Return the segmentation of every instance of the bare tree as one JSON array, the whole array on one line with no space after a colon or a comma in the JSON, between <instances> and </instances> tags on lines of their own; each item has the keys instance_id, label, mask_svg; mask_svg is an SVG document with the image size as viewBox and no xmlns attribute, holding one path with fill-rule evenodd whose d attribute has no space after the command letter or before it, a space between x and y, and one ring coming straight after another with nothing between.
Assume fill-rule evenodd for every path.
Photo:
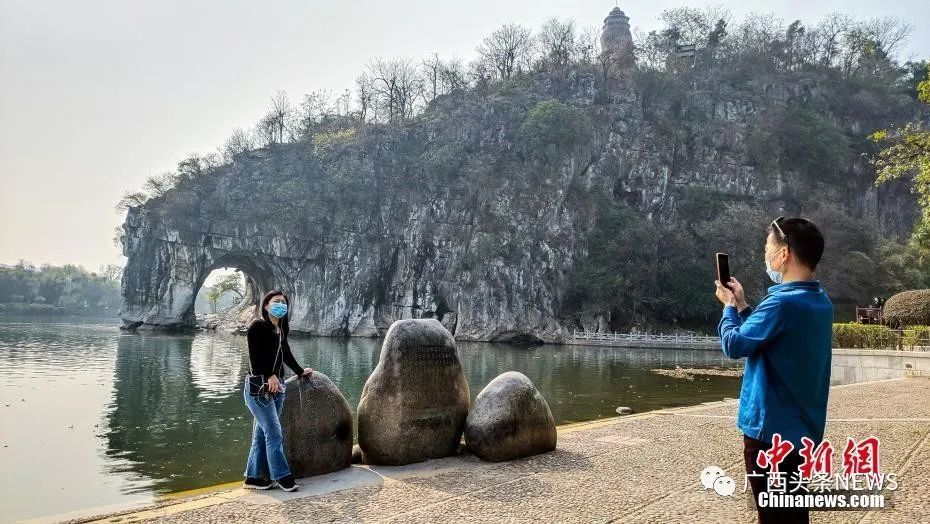
<instances>
[{"instance_id":1,"label":"bare tree","mask_svg":"<svg viewBox=\"0 0 930 524\"><path fill-rule=\"evenodd\" d=\"M350 114L351 110L352 93L349 89L345 89L342 94L336 97L334 105L334 109L337 115L343 116L347 116Z\"/></svg>"},{"instance_id":2,"label":"bare tree","mask_svg":"<svg viewBox=\"0 0 930 524\"><path fill-rule=\"evenodd\" d=\"M138 191L134 192L129 192L125 193L116 206L116 212L124 212L131 207L137 207L142 205L147 201L148 197L144 192Z\"/></svg>"},{"instance_id":3,"label":"bare tree","mask_svg":"<svg viewBox=\"0 0 930 524\"><path fill-rule=\"evenodd\" d=\"M852 23L851 19L845 15L837 13L831 13L824 18L818 25L815 32L818 36L818 46L821 65L828 66L834 65L838 55L840 54L843 35L844 35Z\"/></svg>"},{"instance_id":4,"label":"bare tree","mask_svg":"<svg viewBox=\"0 0 930 524\"><path fill-rule=\"evenodd\" d=\"M240 128L236 128L231 135L225 142L221 149L221 154L224 161L228 163L233 161L236 156L254 149L254 140L250 133Z\"/></svg>"},{"instance_id":5,"label":"bare tree","mask_svg":"<svg viewBox=\"0 0 930 524\"><path fill-rule=\"evenodd\" d=\"M543 25L537 38L542 57L544 67L554 70L561 70L568 66L576 57L578 44L576 23L572 19L560 20L554 17L547 20Z\"/></svg>"},{"instance_id":6,"label":"bare tree","mask_svg":"<svg viewBox=\"0 0 930 524\"><path fill-rule=\"evenodd\" d=\"M484 90L488 88L493 78L494 73L489 63L483 59L479 58L469 62L468 72L468 76L472 84L479 90Z\"/></svg>"},{"instance_id":7,"label":"bare tree","mask_svg":"<svg viewBox=\"0 0 930 524\"><path fill-rule=\"evenodd\" d=\"M882 70L886 71L891 70L890 57L908 37L911 31L911 26L904 22L889 18L871 20L864 22L852 22L846 26L845 30L842 34L842 45L839 57L839 65L845 76L855 75L863 70L872 74Z\"/></svg>"},{"instance_id":8,"label":"bare tree","mask_svg":"<svg viewBox=\"0 0 930 524\"><path fill-rule=\"evenodd\" d=\"M450 93L463 90L468 87L468 74L465 67L460 59L455 57L443 62L440 72L440 89L442 93Z\"/></svg>"},{"instance_id":9,"label":"bare tree","mask_svg":"<svg viewBox=\"0 0 930 524\"><path fill-rule=\"evenodd\" d=\"M376 59L369 65L367 73L370 78L376 104L386 110L388 122L395 123L404 121L412 117L422 94L423 87L416 68L409 59L398 59L390 60Z\"/></svg>"},{"instance_id":10,"label":"bare tree","mask_svg":"<svg viewBox=\"0 0 930 524\"><path fill-rule=\"evenodd\" d=\"M356 80L356 95L359 107L359 122L363 123L368 121L369 116L376 116L368 114L374 110L374 91L373 82L370 76L363 72Z\"/></svg>"},{"instance_id":11,"label":"bare tree","mask_svg":"<svg viewBox=\"0 0 930 524\"><path fill-rule=\"evenodd\" d=\"M331 93L327 90L318 90L304 95L298 110L295 112L293 129L295 129L297 135L302 137L313 133L316 128L335 110L331 101Z\"/></svg>"},{"instance_id":12,"label":"bare tree","mask_svg":"<svg viewBox=\"0 0 930 524\"><path fill-rule=\"evenodd\" d=\"M121 278L123 270L121 266L113 264L106 264L108 265L101 266L98 272L100 276L109 281L115 282L119 282Z\"/></svg>"},{"instance_id":13,"label":"bare tree","mask_svg":"<svg viewBox=\"0 0 930 524\"><path fill-rule=\"evenodd\" d=\"M162 196L174 186L176 179L175 173L170 172L166 172L158 175L149 176L146 180L143 187L146 192L153 198L157 198Z\"/></svg>"},{"instance_id":14,"label":"bare tree","mask_svg":"<svg viewBox=\"0 0 930 524\"><path fill-rule=\"evenodd\" d=\"M482 59L495 71L500 79L508 79L527 68L532 61L534 50L534 42L531 30L523 26L515 24L506 24L492 33L478 46L477 50Z\"/></svg>"},{"instance_id":15,"label":"bare tree","mask_svg":"<svg viewBox=\"0 0 930 524\"><path fill-rule=\"evenodd\" d=\"M433 53L430 57L421 62L421 66L423 73L424 95L427 99L427 102L431 101L437 97L440 93L440 80L443 64L437 53Z\"/></svg>"},{"instance_id":16,"label":"bare tree","mask_svg":"<svg viewBox=\"0 0 930 524\"><path fill-rule=\"evenodd\" d=\"M584 64L594 64L598 55L601 53L599 41L600 30L593 26L586 26L580 32L577 39L576 50L577 60Z\"/></svg>"},{"instance_id":17,"label":"bare tree","mask_svg":"<svg viewBox=\"0 0 930 524\"><path fill-rule=\"evenodd\" d=\"M894 55L899 49L901 45L907 41L913 29L912 25L906 22L897 19L885 17L887 18L875 19L871 20L865 24L866 29L878 48L884 51L887 56Z\"/></svg>"},{"instance_id":18,"label":"bare tree","mask_svg":"<svg viewBox=\"0 0 930 524\"><path fill-rule=\"evenodd\" d=\"M284 143L286 134L290 138L294 138L288 127L292 117L292 109L286 93L283 91L278 91L271 99L271 104L268 111L257 124L256 133L262 141L264 146Z\"/></svg>"}]
</instances>

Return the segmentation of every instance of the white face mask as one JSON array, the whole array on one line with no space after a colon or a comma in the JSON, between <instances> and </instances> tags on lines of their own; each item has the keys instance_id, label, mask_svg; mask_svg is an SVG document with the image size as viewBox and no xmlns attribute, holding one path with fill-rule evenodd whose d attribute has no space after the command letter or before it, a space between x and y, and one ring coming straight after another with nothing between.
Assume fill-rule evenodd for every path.
<instances>
[{"instance_id":1,"label":"white face mask","mask_svg":"<svg viewBox=\"0 0 930 524\"><path fill-rule=\"evenodd\" d=\"M775 254L771 255L773 256L765 259L766 267L766 271L770 279L776 284L781 284L783 281L783 274L775 270L771 266L771 258L774 258Z\"/></svg>"}]
</instances>

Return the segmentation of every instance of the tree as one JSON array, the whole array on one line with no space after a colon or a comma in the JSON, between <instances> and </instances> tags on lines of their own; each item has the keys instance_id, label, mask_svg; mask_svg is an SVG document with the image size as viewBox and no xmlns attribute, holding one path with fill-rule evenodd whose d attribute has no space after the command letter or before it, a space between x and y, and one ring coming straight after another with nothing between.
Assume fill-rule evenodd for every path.
<instances>
[{"instance_id":1,"label":"tree","mask_svg":"<svg viewBox=\"0 0 930 524\"><path fill-rule=\"evenodd\" d=\"M396 59L390 60L376 59L368 65L367 76L376 107L386 112L387 122L392 123L404 122L413 116L417 103L423 92L423 86L417 70L410 59Z\"/></svg>"},{"instance_id":2,"label":"tree","mask_svg":"<svg viewBox=\"0 0 930 524\"><path fill-rule=\"evenodd\" d=\"M561 71L574 61L577 51L577 30L574 20L569 19L564 21L553 17L547 20L542 27L537 38L542 57L541 63L546 70Z\"/></svg>"},{"instance_id":3,"label":"tree","mask_svg":"<svg viewBox=\"0 0 930 524\"><path fill-rule=\"evenodd\" d=\"M507 24L493 32L478 46L477 51L485 63L496 72L499 79L504 80L510 79L514 74L524 71L532 61L534 46L532 31L524 26L515 24Z\"/></svg>"},{"instance_id":4,"label":"tree","mask_svg":"<svg viewBox=\"0 0 930 524\"><path fill-rule=\"evenodd\" d=\"M440 79L443 65L437 53L433 53L430 57L421 62L421 66L424 78L424 93L428 103L437 97L440 93Z\"/></svg>"},{"instance_id":5,"label":"tree","mask_svg":"<svg viewBox=\"0 0 930 524\"><path fill-rule=\"evenodd\" d=\"M886 146L872 160L878 174L877 185L902 178L910 178L922 209L922 217L914 232L913 241L925 252L930 252L930 130L920 121L916 121L896 130L879 130L870 136L873 140ZM918 99L925 104L930 104L930 66L927 67L927 78L917 85Z\"/></svg>"},{"instance_id":6,"label":"tree","mask_svg":"<svg viewBox=\"0 0 930 524\"><path fill-rule=\"evenodd\" d=\"M123 269L121 266L113 264L107 264L109 265L102 266L98 272L101 277L110 282L120 282L122 275Z\"/></svg>"},{"instance_id":7,"label":"tree","mask_svg":"<svg viewBox=\"0 0 930 524\"><path fill-rule=\"evenodd\" d=\"M236 156L248 152L254 148L254 141L252 135L247 131L240 128L236 128L231 135L224 143L221 149L223 160L227 163L231 163Z\"/></svg>"},{"instance_id":8,"label":"tree","mask_svg":"<svg viewBox=\"0 0 930 524\"><path fill-rule=\"evenodd\" d=\"M292 118L293 111L289 101L287 95L284 91L278 91L271 99L271 104L266 114L262 117L257 125L256 131L265 146L285 143L285 135L289 138L293 138L292 130L288 128Z\"/></svg>"},{"instance_id":9,"label":"tree","mask_svg":"<svg viewBox=\"0 0 930 524\"><path fill-rule=\"evenodd\" d=\"M369 115L374 106L374 91L373 82L370 76L363 72L356 80L356 93L359 109L359 122L363 123L368 121ZM373 117L376 115L370 115Z\"/></svg>"},{"instance_id":10,"label":"tree","mask_svg":"<svg viewBox=\"0 0 930 524\"><path fill-rule=\"evenodd\" d=\"M216 314L217 308L217 303L221 296L222 296L222 292L216 287L208 287L206 290L206 296L211 306L211 312Z\"/></svg>"},{"instance_id":11,"label":"tree","mask_svg":"<svg viewBox=\"0 0 930 524\"><path fill-rule=\"evenodd\" d=\"M464 90L468 88L468 83L467 72L461 60L454 57L444 62L443 63L439 73L440 91L445 94Z\"/></svg>"},{"instance_id":12,"label":"tree","mask_svg":"<svg viewBox=\"0 0 930 524\"><path fill-rule=\"evenodd\" d=\"M126 192L117 204L115 209L119 212L125 212L131 207L137 207L143 205L147 200L147 196L144 192L138 191L133 192Z\"/></svg>"},{"instance_id":13,"label":"tree","mask_svg":"<svg viewBox=\"0 0 930 524\"><path fill-rule=\"evenodd\" d=\"M686 7L682 7L665 10L661 13L659 18L664 22L666 27L675 30L681 44L694 45L699 48L707 47L709 37L715 28L715 23L721 21L725 24L730 16L729 11L718 6L701 9Z\"/></svg>"},{"instance_id":14,"label":"tree","mask_svg":"<svg viewBox=\"0 0 930 524\"><path fill-rule=\"evenodd\" d=\"M226 275L217 282L213 288L218 291L221 295L227 292L231 292L237 295L238 299L241 300L244 296L243 278L240 272L237 271Z\"/></svg>"},{"instance_id":15,"label":"tree","mask_svg":"<svg viewBox=\"0 0 930 524\"><path fill-rule=\"evenodd\" d=\"M322 123L336 111L331 100L331 93L327 90L317 90L305 95L298 109L295 113L293 118L294 122L293 127L297 136L303 137L312 136Z\"/></svg>"}]
</instances>

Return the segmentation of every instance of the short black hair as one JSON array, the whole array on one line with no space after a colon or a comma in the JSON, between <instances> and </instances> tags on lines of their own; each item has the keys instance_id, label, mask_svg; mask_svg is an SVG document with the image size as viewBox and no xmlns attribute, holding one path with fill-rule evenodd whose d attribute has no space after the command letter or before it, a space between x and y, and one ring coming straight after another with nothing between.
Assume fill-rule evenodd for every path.
<instances>
[{"instance_id":1,"label":"short black hair","mask_svg":"<svg viewBox=\"0 0 930 524\"><path fill-rule=\"evenodd\" d=\"M787 245L791 253L803 264L813 271L821 260L824 250L824 238L818 227L808 219L800 218L779 217L768 226L767 233L774 233L774 238L779 245Z\"/></svg>"}]
</instances>

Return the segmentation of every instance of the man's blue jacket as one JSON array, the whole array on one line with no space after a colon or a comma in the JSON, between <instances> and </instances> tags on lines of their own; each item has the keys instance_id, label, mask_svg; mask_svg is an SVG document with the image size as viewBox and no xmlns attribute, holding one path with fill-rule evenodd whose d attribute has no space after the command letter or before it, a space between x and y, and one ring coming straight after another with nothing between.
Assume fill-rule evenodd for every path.
<instances>
[{"instance_id":1,"label":"man's blue jacket","mask_svg":"<svg viewBox=\"0 0 930 524\"><path fill-rule=\"evenodd\" d=\"M797 448L801 447L801 437L806 436L819 443L823 437L830 380L833 313L833 305L817 280L788 282L769 287L767 294L754 310L747 308L741 312L731 306L725 306L718 330L723 351L729 357L735 359L747 357L740 396L737 425L745 435L770 443L774 433L778 433Z\"/></svg>"}]
</instances>

